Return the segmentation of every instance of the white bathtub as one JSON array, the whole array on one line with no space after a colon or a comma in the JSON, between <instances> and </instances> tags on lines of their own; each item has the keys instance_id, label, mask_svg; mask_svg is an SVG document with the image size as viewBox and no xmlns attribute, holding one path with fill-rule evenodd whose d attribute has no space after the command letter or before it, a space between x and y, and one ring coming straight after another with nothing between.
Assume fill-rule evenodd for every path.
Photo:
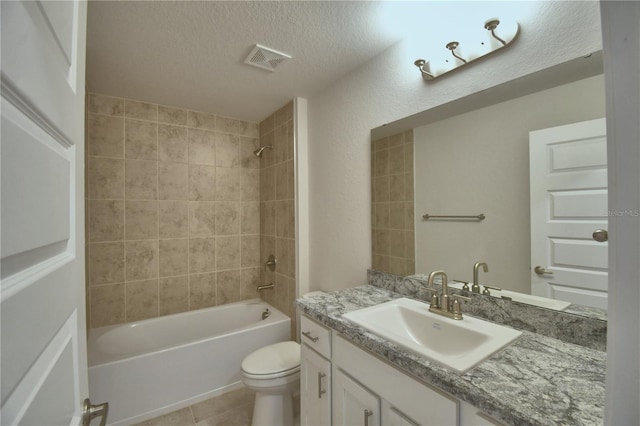
<instances>
[{"instance_id":1,"label":"white bathtub","mask_svg":"<svg viewBox=\"0 0 640 426\"><path fill-rule=\"evenodd\" d=\"M246 301L125 324L91 329L88 340L89 388L92 401L109 402L108 424L126 425L138 422L160 415L237 388L241 386L240 366L244 357L253 351L272 343L290 340L290 318L271 306L258 299ZM262 313L268 308L272 314L262 321Z\"/></svg>"}]
</instances>

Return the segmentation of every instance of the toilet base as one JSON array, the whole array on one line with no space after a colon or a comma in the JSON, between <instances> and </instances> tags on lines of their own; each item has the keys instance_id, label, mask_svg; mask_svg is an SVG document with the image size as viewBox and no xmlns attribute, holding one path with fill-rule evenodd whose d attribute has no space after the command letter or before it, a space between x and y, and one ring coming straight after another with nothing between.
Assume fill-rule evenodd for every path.
<instances>
[{"instance_id":1,"label":"toilet base","mask_svg":"<svg viewBox=\"0 0 640 426\"><path fill-rule=\"evenodd\" d=\"M289 426L293 426L293 394L288 392L283 394L256 392L254 409L251 426L272 426L276 425Z\"/></svg>"}]
</instances>

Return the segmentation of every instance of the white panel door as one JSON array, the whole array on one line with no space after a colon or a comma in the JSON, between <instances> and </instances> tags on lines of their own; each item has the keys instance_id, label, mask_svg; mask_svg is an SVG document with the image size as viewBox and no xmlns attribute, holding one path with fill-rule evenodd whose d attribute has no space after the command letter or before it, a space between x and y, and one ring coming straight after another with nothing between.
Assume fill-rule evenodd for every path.
<instances>
[{"instance_id":1,"label":"white panel door","mask_svg":"<svg viewBox=\"0 0 640 426\"><path fill-rule=\"evenodd\" d=\"M87 375L84 270L84 129L86 1L1 1L2 84L1 101L1 282L1 424L76 425L81 422L82 402L88 395Z\"/></svg>"},{"instance_id":2,"label":"white panel door","mask_svg":"<svg viewBox=\"0 0 640 426\"><path fill-rule=\"evenodd\" d=\"M530 186L531 208L531 282L532 294L583 305L607 309L607 276L608 264L607 243L593 241L593 232L598 229L606 230L608 221L606 135L605 118L530 132Z\"/></svg>"}]
</instances>

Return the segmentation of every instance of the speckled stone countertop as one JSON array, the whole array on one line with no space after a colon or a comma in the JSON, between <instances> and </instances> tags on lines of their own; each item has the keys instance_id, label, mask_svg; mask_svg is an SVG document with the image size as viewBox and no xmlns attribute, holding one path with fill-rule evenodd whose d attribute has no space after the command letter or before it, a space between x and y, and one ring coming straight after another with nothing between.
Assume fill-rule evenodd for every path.
<instances>
[{"instance_id":1,"label":"speckled stone countertop","mask_svg":"<svg viewBox=\"0 0 640 426\"><path fill-rule=\"evenodd\" d=\"M459 375L410 352L343 319L342 314L405 296L382 288L366 285L296 300L302 313L342 334L349 340L382 358L409 374L474 406L486 413L508 424L517 425L602 425L603 413L605 394L606 353L525 331L515 342L464 374Z\"/></svg>"}]
</instances>

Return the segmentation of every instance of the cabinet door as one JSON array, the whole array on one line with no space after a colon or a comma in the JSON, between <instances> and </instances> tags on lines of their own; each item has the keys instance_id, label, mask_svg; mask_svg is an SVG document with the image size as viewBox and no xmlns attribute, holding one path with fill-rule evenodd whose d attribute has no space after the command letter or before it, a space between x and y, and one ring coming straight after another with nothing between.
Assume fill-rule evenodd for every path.
<instances>
[{"instance_id":1,"label":"cabinet door","mask_svg":"<svg viewBox=\"0 0 640 426\"><path fill-rule=\"evenodd\" d=\"M330 362L311 349L305 344L301 344L301 375L300 379L301 403L301 426L327 426L331 424L331 366Z\"/></svg>"},{"instance_id":2,"label":"cabinet door","mask_svg":"<svg viewBox=\"0 0 640 426\"><path fill-rule=\"evenodd\" d=\"M378 397L352 378L346 374L341 369L333 367L333 426L380 426L380 401Z\"/></svg>"},{"instance_id":3,"label":"cabinet door","mask_svg":"<svg viewBox=\"0 0 640 426\"><path fill-rule=\"evenodd\" d=\"M381 400L381 414L382 424L386 426L419 426L419 424L411 419L406 414L402 412L385 400Z\"/></svg>"}]
</instances>

